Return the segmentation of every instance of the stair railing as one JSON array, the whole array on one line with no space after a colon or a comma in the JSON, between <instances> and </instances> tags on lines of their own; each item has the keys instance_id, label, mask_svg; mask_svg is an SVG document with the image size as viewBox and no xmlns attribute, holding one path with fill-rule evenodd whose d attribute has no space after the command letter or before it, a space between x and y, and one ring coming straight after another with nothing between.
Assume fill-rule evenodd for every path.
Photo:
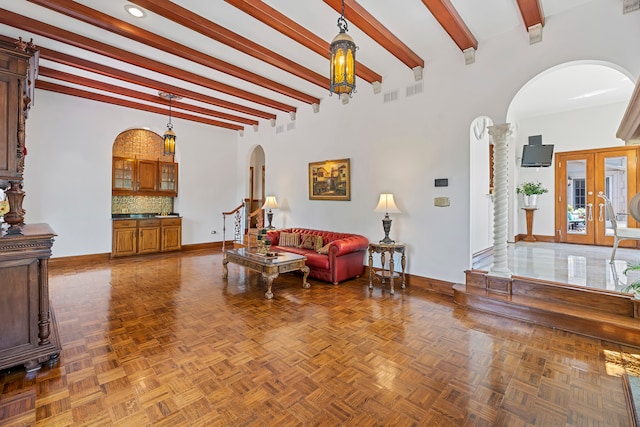
<instances>
[{"instance_id":1,"label":"stair railing","mask_svg":"<svg viewBox=\"0 0 640 427\"><path fill-rule=\"evenodd\" d=\"M223 241L222 252L225 253L226 249L226 217L233 215L234 217L234 234L233 241L238 242L240 241L242 222L242 212L244 208L244 203L242 203L232 210L228 212L223 212Z\"/></svg>"}]
</instances>

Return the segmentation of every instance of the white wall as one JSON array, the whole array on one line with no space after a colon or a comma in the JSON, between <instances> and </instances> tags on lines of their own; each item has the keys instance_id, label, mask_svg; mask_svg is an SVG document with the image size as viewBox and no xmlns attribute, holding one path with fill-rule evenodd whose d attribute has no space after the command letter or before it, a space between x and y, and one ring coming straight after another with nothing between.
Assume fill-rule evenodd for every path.
<instances>
[{"instance_id":1,"label":"white wall","mask_svg":"<svg viewBox=\"0 0 640 427\"><path fill-rule=\"evenodd\" d=\"M400 75L384 76L383 92L400 88L400 100L383 105L383 94L374 95L370 87L360 79L357 93L348 105L342 105L337 97L325 97L316 115L308 105L298 110L295 129L277 135L267 121L261 121L258 133L248 129L241 138L233 131L174 120L180 165L179 199L174 208L185 217L183 240L185 244L222 240L221 234L210 235L212 228L221 233L221 212L238 205L245 195L251 150L258 144L265 148L266 193L276 195L282 208L274 214L275 226L301 226L360 233L375 241L383 238L382 215L373 212L380 192L393 192L402 214L393 214L392 238L408 243L408 273L462 283L465 269L469 268L470 226L469 126L475 117L486 115L497 124L504 123L511 99L528 80L546 69L568 61L594 59L615 63L637 76L640 72L640 55L635 54L640 33L640 11L622 15L620 1L595 0L571 11L571 15L555 15L546 22L542 44L529 45L527 33L521 27L495 38L481 41L475 64L465 66L462 53L453 46L440 52L416 52L426 60L423 93L409 98L404 95L405 87L413 84L413 73L408 68ZM153 124L161 133L167 118L151 114L41 91L36 91L36 104L27 123L27 156L25 178L27 222L49 222L58 233L53 257L110 252L111 144L118 133L130 127ZM341 158L351 158L352 201L346 202L308 200L308 162ZM433 207L433 197L451 197L450 208ZM449 178L448 188L434 188L434 178ZM290 119L278 117L279 126Z\"/></svg>"},{"instance_id":2,"label":"white wall","mask_svg":"<svg viewBox=\"0 0 640 427\"><path fill-rule=\"evenodd\" d=\"M345 107L335 97L323 99L319 114L313 114L310 107L298 111L295 130L275 135L275 129L261 125L258 133L246 133L239 141L239 168L245 167L247 154L256 143L265 148L267 169L267 193L276 195L283 206L274 220L276 226L302 226L360 233L372 240L382 239L381 215L372 212L380 192L393 192L402 214L394 214L391 237L409 244L408 271L412 274L457 282L464 281L464 270L469 268L470 233L469 168L469 126L475 117L486 115L496 124L504 123L510 102L520 88L540 72L559 64L576 60L592 59L613 62L637 76L640 71L640 56L633 54L640 32L640 12L622 15L619 2L604 0L592 2L571 11L571 15L556 15L545 25L543 43L529 46L527 33L520 28L481 43L475 64L466 66L461 52L440 52L432 59L429 52L416 52L427 59L423 94L408 98L404 97L404 88L413 83L410 71L401 76L384 76L383 92L400 88L400 100L383 105L383 95L373 95L370 87L360 80L358 91ZM309 162L350 157L352 169L351 202L313 201L308 199L307 167ZM450 208L433 207L433 197L450 196ZM449 178L449 188L435 188L434 178Z\"/></svg>"},{"instance_id":3,"label":"white wall","mask_svg":"<svg viewBox=\"0 0 640 427\"><path fill-rule=\"evenodd\" d=\"M120 132L131 127L158 125L155 131L163 133L166 117L41 90L36 90L35 105L30 112L26 127L26 143L28 154L25 161L24 188L26 195L23 205L27 212L25 219L27 223L47 222L58 235L53 248L53 257L70 256L111 252L111 162L113 141ZM174 119L174 129L178 135L176 159L179 163L179 195L173 208L183 214L183 244L197 243L222 240L222 211L237 205L236 184L232 178L236 175L236 132ZM210 235L211 230L215 230L220 234Z\"/></svg>"}]
</instances>

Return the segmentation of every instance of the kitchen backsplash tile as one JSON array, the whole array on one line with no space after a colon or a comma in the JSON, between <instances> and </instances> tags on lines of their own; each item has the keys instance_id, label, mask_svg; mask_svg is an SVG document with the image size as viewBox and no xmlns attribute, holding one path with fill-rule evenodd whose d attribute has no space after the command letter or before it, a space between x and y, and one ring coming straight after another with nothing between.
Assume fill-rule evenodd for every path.
<instances>
[{"instance_id":1,"label":"kitchen backsplash tile","mask_svg":"<svg viewBox=\"0 0 640 427\"><path fill-rule=\"evenodd\" d=\"M137 213L168 213L173 212L173 197L142 196L112 196L112 214Z\"/></svg>"}]
</instances>

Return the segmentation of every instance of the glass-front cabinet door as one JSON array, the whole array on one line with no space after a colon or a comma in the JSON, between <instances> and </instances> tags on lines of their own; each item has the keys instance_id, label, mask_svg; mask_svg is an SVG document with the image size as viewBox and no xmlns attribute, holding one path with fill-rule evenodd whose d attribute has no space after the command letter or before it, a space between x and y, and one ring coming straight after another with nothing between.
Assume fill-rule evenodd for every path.
<instances>
[{"instance_id":1,"label":"glass-front cabinet door","mask_svg":"<svg viewBox=\"0 0 640 427\"><path fill-rule=\"evenodd\" d=\"M113 190L134 190L135 182L135 159L130 159L117 157L113 157L113 170L112 185Z\"/></svg>"},{"instance_id":2,"label":"glass-front cabinet door","mask_svg":"<svg viewBox=\"0 0 640 427\"><path fill-rule=\"evenodd\" d=\"M557 241L571 243L606 245L613 245L613 232L602 198L597 197L600 191L611 200L619 226L638 226L628 212L629 201L637 191L637 148L619 148L582 151L556 154L556 219ZM620 246L635 246L635 241L622 242Z\"/></svg>"},{"instance_id":3,"label":"glass-front cabinet door","mask_svg":"<svg viewBox=\"0 0 640 427\"><path fill-rule=\"evenodd\" d=\"M159 191L171 193L175 196L177 195L178 181L178 164L170 162L160 162L160 174Z\"/></svg>"}]
</instances>

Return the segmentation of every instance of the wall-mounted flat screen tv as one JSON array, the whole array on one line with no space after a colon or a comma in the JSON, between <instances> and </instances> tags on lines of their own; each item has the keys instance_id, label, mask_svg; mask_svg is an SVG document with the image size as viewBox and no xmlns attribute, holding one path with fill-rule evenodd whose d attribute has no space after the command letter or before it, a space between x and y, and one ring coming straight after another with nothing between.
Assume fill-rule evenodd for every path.
<instances>
[{"instance_id":1,"label":"wall-mounted flat screen tv","mask_svg":"<svg viewBox=\"0 0 640 427\"><path fill-rule=\"evenodd\" d=\"M552 161L554 145L552 144L540 144L536 145L524 145L523 150L521 163L521 167L548 167L552 165Z\"/></svg>"}]
</instances>

